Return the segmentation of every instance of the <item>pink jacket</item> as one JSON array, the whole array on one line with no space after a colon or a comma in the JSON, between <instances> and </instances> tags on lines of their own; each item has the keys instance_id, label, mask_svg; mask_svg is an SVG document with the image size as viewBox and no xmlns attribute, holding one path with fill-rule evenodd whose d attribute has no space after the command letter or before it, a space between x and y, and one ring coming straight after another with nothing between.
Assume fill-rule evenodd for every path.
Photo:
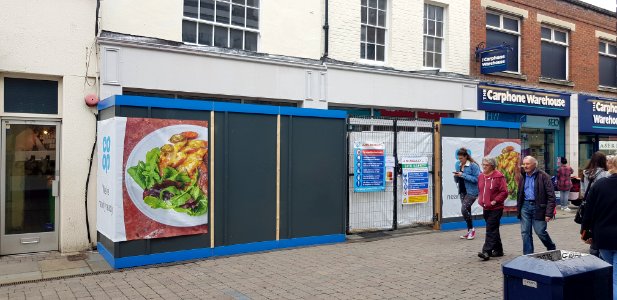
<instances>
[{"instance_id":1,"label":"pink jacket","mask_svg":"<svg viewBox=\"0 0 617 300\"><path fill-rule=\"evenodd\" d=\"M482 173L479 175L478 180L479 195L478 202L481 207L486 210L494 210L503 209L504 203L508 196L507 183L505 178L503 174L496 170L489 176L487 176ZM491 205L492 200L496 202L496 205Z\"/></svg>"}]
</instances>

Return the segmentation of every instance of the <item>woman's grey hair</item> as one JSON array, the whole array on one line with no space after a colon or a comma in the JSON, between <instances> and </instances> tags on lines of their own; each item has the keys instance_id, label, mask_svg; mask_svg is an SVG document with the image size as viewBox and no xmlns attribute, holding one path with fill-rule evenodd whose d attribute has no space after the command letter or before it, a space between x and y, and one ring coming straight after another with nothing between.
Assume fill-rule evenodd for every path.
<instances>
[{"instance_id":1,"label":"woman's grey hair","mask_svg":"<svg viewBox=\"0 0 617 300\"><path fill-rule=\"evenodd\" d=\"M607 162L611 164L613 170L617 169L617 155L609 155L611 156L607 156Z\"/></svg>"},{"instance_id":2,"label":"woman's grey hair","mask_svg":"<svg viewBox=\"0 0 617 300\"><path fill-rule=\"evenodd\" d=\"M487 163L488 164L494 169L497 167L497 163L495 158L489 157L484 157L482 160L483 163Z\"/></svg>"}]
</instances>

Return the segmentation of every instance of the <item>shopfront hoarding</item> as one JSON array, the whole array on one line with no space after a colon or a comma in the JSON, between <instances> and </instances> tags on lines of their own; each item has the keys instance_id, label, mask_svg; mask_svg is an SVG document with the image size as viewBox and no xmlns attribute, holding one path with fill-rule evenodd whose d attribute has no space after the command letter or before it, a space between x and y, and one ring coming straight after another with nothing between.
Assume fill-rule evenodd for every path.
<instances>
[{"instance_id":1,"label":"shopfront hoarding","mask_svg":"<svg viewBox=\"0 0 617 300\"><path fill-rule=\"evenodd\" d=\"M579 132L601 134L608 134L610 135L617 134L617 100L580 94L579 97Z\"/></svg>"},{"instance_id":2,"label":"shopfront hoarding","mask_svg":"<svg viewBox=\"0 0 617 300\"><path fill-rule=\"evenodd\" d=\"M208 233L208 122L158 119L114 117L99 122L98 143L98 155L99 159L98 180L97 230L114 242Z\"/></svg>"},{"instance_id":3,"label":"shopfront hoarding","mask_svg":"<svg viewBox=\"0 0 617 300\"><path fill-rule=\"evenodd\" d=\"M465 147L481 169L480 164L484 157L490 157L497 159L497 169L505 176L508 188L508 198L505 203L506 210L512 210L516 208L516 197L518 190L518 180L520 177L521 143L519 139L477 138L449 137L442 137L442 143L443 175L442 180L443 218L461 217L461 202L457 184L452 173L456 171L457 156L457 152L461 147ZM477 215L481 214L482 210L479 206L476 201L472 207L472 214Z\"/></svg>"},{"instance_id":4,"label":"shopfront hoarding","mask_svg":"<svg viewBox=\"0 0 617 300\"><path fill-rule=\"evenodd\" d=\"M569 94L518 87L481 83L478 87L478 109L495 112L514 113L547 116L566 117L570 115L570 96Z\"/></svg>"}]
</instances>

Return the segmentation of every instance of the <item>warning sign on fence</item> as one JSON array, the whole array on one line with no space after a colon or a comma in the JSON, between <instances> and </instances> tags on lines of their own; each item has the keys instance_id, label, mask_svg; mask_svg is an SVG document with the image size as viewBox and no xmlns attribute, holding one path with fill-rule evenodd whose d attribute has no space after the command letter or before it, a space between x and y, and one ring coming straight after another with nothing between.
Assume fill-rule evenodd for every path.
<instances>
[{"instance_id":1,"label":"warning sign on fence","mask_svg":"<svg viewBox=\"0 0 617 300\"><path fill-rule=\"evenodd\" d=\"M363 142L357 142L354 147L354 192L369 192L384 191L385 187L386 177L385 172L386 168L385 153L385 147L384 143Z\"/></svg>"},{"instance_id":2,"label":"warning sign on fence","mask_svg":"<svg viewBox=\"0 0 617 300\"><path fill-rule=\"evenodd\" d=\"M403 157L400 161L402 167L403 187L402 204L408 204L424 203L428 202L429 194L429 172L428 157Z\"/></svg>"}]
</instances>

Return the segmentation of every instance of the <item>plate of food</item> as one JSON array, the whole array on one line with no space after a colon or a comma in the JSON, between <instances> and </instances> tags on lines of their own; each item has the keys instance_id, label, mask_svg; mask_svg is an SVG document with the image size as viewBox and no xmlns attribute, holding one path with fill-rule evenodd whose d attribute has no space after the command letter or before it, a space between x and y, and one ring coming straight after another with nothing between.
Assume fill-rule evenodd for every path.
<instances>
[{"instance_id":1,"label":"plate of food","mask_svg":"<svg viewBox=\"0 0 617 300\"><path fill-rule=\"evenodd\" d=\"M519 165L521 147L519 144L512 142L502 142L493 147L488 156L496 159L497 163L497 168L504 176L506 178L509 195L508 199L512 200L516 199L518 191L518 180L520 172ZM507 206L510 203L506 203Z\"/></svg>"},{"instance_id":2,"label":"plate of food","mask_svg":"<svg viewBox=\"0 0 617 300\"><path fill-rule=\"evenodd\" d=\"M159 129L149 134L139 141L128 157L126 164L125 177L125 183L127 191L133 203L142 213L153 220L166 225L181 227L188 227L208 224L208 131L206 127L191 125L174 125Z\"/></svg>"}]
</instances>

